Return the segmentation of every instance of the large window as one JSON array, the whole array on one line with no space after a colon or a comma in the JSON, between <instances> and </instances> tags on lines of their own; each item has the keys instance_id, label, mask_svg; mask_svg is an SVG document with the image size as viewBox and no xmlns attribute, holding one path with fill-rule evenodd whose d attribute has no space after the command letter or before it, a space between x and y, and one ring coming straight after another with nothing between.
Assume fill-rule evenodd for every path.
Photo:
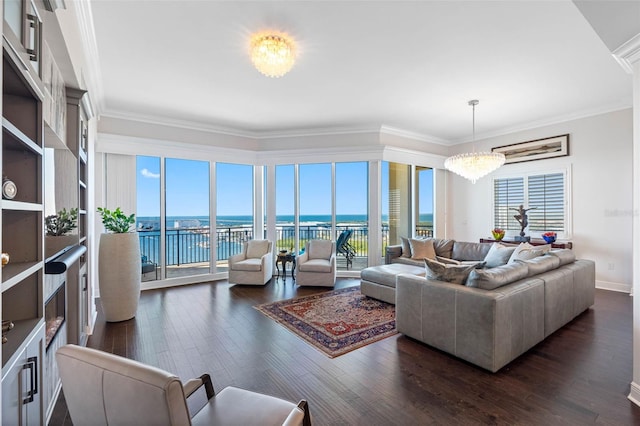
<instances>
[{"instance_id":1,"label":"large window","mask_svg":"<svg viewBox=\"0 0 640 426\"><path fill-rule=\"evenodd\" d=\"M253 233L253 166L236 164L216 163L216 176L217 210L216 223L217 271L226 271L228 267L228 258L232 255L242 252L243 243L254 238Z\"/></svg>"},{"instance_id":2,"label":"large window","mask_svg":"<svg viewBox=\"0 0 640 426\"><path fill-rule=\"evenodd\" d=\"M433 169L419 166L415 167L415 201L416 205L415 214L415 234L418 236L429 237L433 237Z\"/></svg>"},{"instance_id":3,"label":"large window","mask_svg":"<svg viewBox=\"0 0 640 426\"><path fill-rule=\"evenodd\" d=\"M520 231L520 225L514 217L520 205L527 209L528 221L528 231L534 234L539 234L549 231L554 231L565 235L567 231L566 186L566 173L562 172L543 174L532 174L520 177L500 178L494 180L494 226L508 230Z\"/></svg>"},{"instance_id":4,"label":"large window","mask_svg":"<svg viewBox=\"0 0 640 426\"><path fill-rule=\"evenodd\" d=\"M295 212L294 208L295 198L294 194L295 188L295 169L293 165L278 165L275 170L276 180L276 198L275 202L276 216L276 248L278 251L283 250L289 250L293 251L295 247Z\"/></svg>"},{"instance_id":5,"label":"large window","mask_svg":"<svg viewBox=\"0 0 640 426\"><path fill-rule=\"evenodd\" d=\"M160 199L161 191L161 161L159 157L138 156L136 160L137 209L136 214L136 227L139 236L142 260L142 281L148 281L157 279L161 263L160 254L161 222L161 203Z\"/></svg>"},{"instance_id":6,"label":"large window","mask_svg":"<svg viewBox=\"0 0 640 426\"><path fill-rule=\"evenodd\" d=\"M165 252L167 269L166 274L167 278L210 273L210 243L209 239L210 221L210 191L209 162L179 159L165 159L165 213L166 217Z\"/></svg>"},{"instance_id":7,"label":"large window","mask_svg":"<svg viewBox=\"0 0 640 426\"><path fill-rule=\"evenodd\" d=\"M334 238L338 244L337 249L338 268L360 270L368 266L368 162L353 162L351 163L335 163L336 230L337 234Z\"/></svg>"},{"instance_id":8,"label":"large window","mask_svg":"<svg viewBox=\"0 0 640 426\"><path fill-rule=\"evenodd\" d=\"M299 229L300 248L304 247L306 242L311 239L333 239L331 234L332 218L332 191L331 186L332 180L331 173L331 164L304 164L299 166L299 204L300 208Z\"/></svg>"}]
</instances>

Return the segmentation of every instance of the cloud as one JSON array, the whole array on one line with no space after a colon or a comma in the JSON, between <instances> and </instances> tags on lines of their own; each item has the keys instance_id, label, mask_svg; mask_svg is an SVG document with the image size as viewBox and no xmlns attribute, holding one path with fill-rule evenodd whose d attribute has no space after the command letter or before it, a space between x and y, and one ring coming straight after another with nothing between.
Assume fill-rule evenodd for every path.
<instances>
[{"instance_id":1,"label":"cloud","mask_svg":"<svg viewBox=\"0 0 640 426\"><path fill-rule=\"evenodd\" d=\"M147 169L145 168L140 171L141 175L147 178L151 178L156 179L160 178L160 174L157 174L153 173Z\"/></svg>"}]
</instances>

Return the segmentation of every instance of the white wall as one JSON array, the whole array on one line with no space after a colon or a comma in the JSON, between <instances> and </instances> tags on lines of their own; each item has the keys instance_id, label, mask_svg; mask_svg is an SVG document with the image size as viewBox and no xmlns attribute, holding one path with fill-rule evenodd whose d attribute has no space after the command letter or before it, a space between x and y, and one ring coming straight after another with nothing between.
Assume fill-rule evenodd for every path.
<instances>
[{"instance_id":1,"label":"white wall","mask_svg":"<svg viewBox=\"0 0 640 426\"><path fill-rule=\"evenodd\" d=\"M447 222L447 237L459 240L476 241L482 237L488 237L492 228L492 176L508 175L522 171L545 171L560 168L571 169L571 195L570 204L572 224L572 240L577 257L595 260L597 287L630 292L632 280L632 153L632 109L626 109L605 114L482 140L475 143L476 150L489 150L494 147L570 133L570 155L566 157L505 165L489 177L482 178L474 185L464 179L449 173L448 185ZM471 150L470 144L456 146L455 151L460 152Z\"/></svg>"}]
</instances>

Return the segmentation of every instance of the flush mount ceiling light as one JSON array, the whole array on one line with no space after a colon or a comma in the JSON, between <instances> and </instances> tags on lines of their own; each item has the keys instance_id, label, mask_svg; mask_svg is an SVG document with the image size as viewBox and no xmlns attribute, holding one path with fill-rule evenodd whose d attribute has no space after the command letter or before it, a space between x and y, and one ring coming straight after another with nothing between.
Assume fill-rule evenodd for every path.
<instances>
[{"instance_id":1,"label":"flush mount ceiling light","mask_svg":"<svg viewBox=\"0 0 640 426\"><path fill-rule=\"evenodd\" d=\"M445 160L445 168L469 180L475 184L478 179L488 174L502 166L505 162L505 157L503 153L487 152L476 152L473 148L473 152L458 154L450 157ZM473 137L472 142L475 143L475 107L480 102L477 100L471 100L467 103L473 108L473 119L472 123L473 133Z\"/></svg>"},{"instance_id":2,"label":"flush mount ceiling light","mask_svg":"<svg viewBox=\"0 0 640 426\"><path fill-rule=\"evenodd\" d=\"M290 71L294 64L296 55L295 44L289 36L283 33L264 32L254 34L251 38L250 50L251 60L253 64L258 71L266 76L276 78L280 77Z\"/></svg>"}]
</instances>

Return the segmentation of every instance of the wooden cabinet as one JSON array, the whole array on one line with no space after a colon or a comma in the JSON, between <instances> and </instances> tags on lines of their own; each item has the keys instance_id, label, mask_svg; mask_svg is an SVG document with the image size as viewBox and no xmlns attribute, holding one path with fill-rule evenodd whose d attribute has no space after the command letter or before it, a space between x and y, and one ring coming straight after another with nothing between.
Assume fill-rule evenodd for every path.
<instances>
[{"instance_id":1,"label":"wooden cabinet","mask_svg":"<svg viewBox=\"0 0 640 426\"><path fill-rule=\"evenodd\" d=\"M40 322L38 326L28 338L23 347L10 364L3 366L2 393L2 425L43 425L42 394L42 373L44 349L44 323Z\"/></svg>"}]
</instances>

